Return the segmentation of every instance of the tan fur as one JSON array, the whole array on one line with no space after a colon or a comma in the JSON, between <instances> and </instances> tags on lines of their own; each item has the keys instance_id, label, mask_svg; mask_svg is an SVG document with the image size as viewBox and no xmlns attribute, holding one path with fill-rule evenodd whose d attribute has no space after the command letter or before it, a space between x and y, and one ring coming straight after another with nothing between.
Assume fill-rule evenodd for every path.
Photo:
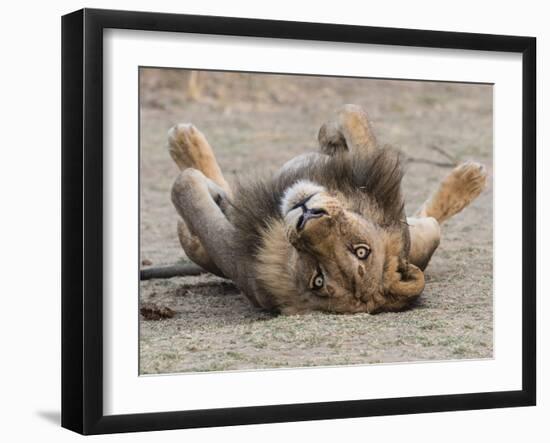
<instances>
[{"instance_id":1,"label":"tan fur","mask_svg":"<svg viewBox=\"0 0 550 443\"><path fill-rule=\"evenodd\" d=\"M351 152L355 150L371 151L376 148L376 139L371 129L367 114L360 106L349 104L342 107L331 120L321 126L318 136L318 140L322 151L327 154L331 155L340 150L346 150Z\"/></svg>"},{"instance_id":2,"label":"tan fur","mask_svg":"<svg viewBox=\"0 0 550 443\"><path fill-rule=\"evenodd\" d=\"M198 170L223 189L226 194L231 195L231 188L225 180L217 162L212 148L202 133L191 124L177 124L168 131L168 149L172 158L182 172L190 168ZM198 237L191 231L184 221L180 218L177 228L178 238L182 247L190 259L203 268L216 275L223 276L221 271L209 256Z\"/></svg>"},{"instance_id":3,"label":"tan fur","mask_svg":"<svg viewBox=\"0 0 550 443\"><path fill-rule=\"evenodd\" d=\"M261 247L257 256L256 271L261 284L273 295L277 309L286 314L296 314L316 310L339 313L378 312L385 310L399 310L405 307L421 293L424 287L424 278L422 272L412 264L406 265L406 272L400 269L401 263L399 257L403 247L400 232L385 230L370 224L345 209L345 198L341 195L333 201L331 195L316 201L329 211L326 219L313 220L307 223L303 231L297 234L292 216L290 223L278 222L265 230ZM363 243L368 241L372 251L366 260L360 260L354 256L349 246L353 240ZM328 281L323 289L312 290L308 284L320 267Z\"/></svg>"},{"instance_id":4,"label":"tan fur","mask_svg":"<svg viewBox=\"0 0 550 443\"><path fill-rule=\"evenodd\" d=\"M428 216L429 217L408 217L407 220L411 237L411 248L409 254L409 260L416 265L422 270L426 268L433 252L439 247L441 232L440 225L436 219Z\"/></svg>"},{"instance_id":5,"label":"tan fur","mask_svg":"<svg viewBox=\"0 0 550 443\"><path fill-rule=\"evenodd\" d=\"M172 190L172 200L181 217L178 233L182 246L190 258L211 272L231 278L255 305L287 314L298 314L316 310L339 313L395 311L406 308L422 293L425 283L423 271L439 244L441 223L460 211L478 196L485 186L486 172L482 166L471 162L459 166L445 178L438 189L413 217L405 219L400 189L401 175L398 157L377 147L365 111L354 105L347 105L319 130L320 152L303 155L288 162L272 181L257 183L233 193L225 181L207 139L193 125L178 125L169 132L169 151L182 171Z\"/></svg>"},{"instance_id":6,"label":"tan fur","mask_svg":"<svg viewBox=\"0 0 550 443\"><path fill-rule=\"evenodd\" d=\"M221 271L213 262L208 255L201 242L197 236L192 234L183 220L178 220L177 228L178 238L182 247L191 261L197 264L206 270L216 275L224 277Z\"/></svg>"},{"instance_id":7,"label":"tan fur","mask_svg":"<svg viewBox=\"0 0 550 443\"><path fill-rule=\"evenodd\" d=\"M418 212L418 217L433 217L441 224L451 217L459 212L472 202L483 190L486 185L487 172L484 166L474 162L465 162L457 167L445 178L431 198L422 206Z\"/></svg>"},{"instance_id":8,"label":"tan fur","mask_svg":"<svg viewBox=\"0 0 550 443\"><path fill-rule=\"evenodd\" d=\"M182 171L188 168L193 168L199 170L219 186L229 195L231 195L231 188L225 180L217 162L213 151L210 145L202 133L191 124L178 124L170 129L168 135L168 149L174 161Z\"/></svg>"}]
</instances>

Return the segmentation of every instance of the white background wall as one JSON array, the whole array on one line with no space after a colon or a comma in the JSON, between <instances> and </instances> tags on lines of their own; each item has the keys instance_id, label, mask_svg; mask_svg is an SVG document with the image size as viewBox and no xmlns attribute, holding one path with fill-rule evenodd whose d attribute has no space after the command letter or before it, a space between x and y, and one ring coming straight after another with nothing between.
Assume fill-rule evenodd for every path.
<instances>
[{"instance_id":1,"label":"white background wall","mask_svg":"<svg viewBox=\"0 0 550 443\"><path fill-rule=\"evenodd\" d=\"M375 2L344 0L322 4L318 1L279 0L275 1L207 0L184 2L130 0L91 1L5 2L2 6L0 90L0 265L2 280L0 294L0 437L4 441L71 441L84 438L59 427L60 393L60 15L82 7L141 10L382 26L536 36L538 40L538 111L539 191L546 201L539 197L539 226L549 225L549 182L541 177L543 168L550 173L549 156L543 154L543 137L548 131L550 97L541 80L550 75L550 31L545 2L526 0L519 2L487 2L464 0L460 2L420 1ZM548 341L550 333L550 323L543 318L550 304L543 298L550 286L539 277L539 372L538 407L527 408L358 419L120 435L99 437L93 440L160 441L293 441L302 440L335 441L400 440L430 442L499 441L547 441L550 436L550 387L545 376L550 369ZM550 265L549 236L539 234L539 276Z\"/></svg>"}]
</instances>

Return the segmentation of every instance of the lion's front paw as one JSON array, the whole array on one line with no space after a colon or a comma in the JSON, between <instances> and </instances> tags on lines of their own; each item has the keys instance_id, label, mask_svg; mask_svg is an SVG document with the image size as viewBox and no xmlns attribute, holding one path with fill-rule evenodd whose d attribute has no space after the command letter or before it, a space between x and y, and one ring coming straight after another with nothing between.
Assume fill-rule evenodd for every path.
<instances>
[{"instance_id":1,"label":"lion's front paw","mask_svg":"<svg viewBox=\"0 0 550 443\"><path fill-rule=\"evenodd\" d=\"M434 217L441 223L459 212L471 203L474 199L478 197L485 188L487 179L487 172L485 167L478 163L469 161L458 166L444 179L439 188L432 198L426 203L422 209L422 215Z\"/></svg>"}]
</instances>

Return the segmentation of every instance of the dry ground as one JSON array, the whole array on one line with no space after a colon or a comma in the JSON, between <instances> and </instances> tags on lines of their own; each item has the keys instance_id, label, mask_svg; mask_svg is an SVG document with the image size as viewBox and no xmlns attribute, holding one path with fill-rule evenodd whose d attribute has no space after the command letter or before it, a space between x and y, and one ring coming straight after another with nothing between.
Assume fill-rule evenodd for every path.
<instances>
[{"instance_id":1,"label":"dry ground","mask_svg":"<svg viewBox=\"0 0 550 443\"><path fill-rule=\"evenodd\" d=\"M318 127L343 103L357 103L367 108L380 143L396 146L408 156L446 162L432 147L439 146L460 160L472 159L484 163L489 171L489 187L472 205L445 225L442 242L426 272L427 286L417 305L407 312L352 316L319 314L287 317L271 315L254 309L231 283L210 275L141 282L140 302L154 302L168 306L177 312L173 319L140 322L140 369L142 374L159 373L433 360L490 358L493 352L492 241L492 86L443 83L206 73L199 79L200 91L188 88L189 72L147 69L141 71L141 259L158 266L186 260L176 237L176 214L170 202L169 191L177 172L165 148L166 131L176 122L192 122L206 134L229 181L250 171L270 172L295 155L315 149ZM404 181L408 213L412 213L450 169L421 163L409 163Z\"/></svg>"}]
</instances>

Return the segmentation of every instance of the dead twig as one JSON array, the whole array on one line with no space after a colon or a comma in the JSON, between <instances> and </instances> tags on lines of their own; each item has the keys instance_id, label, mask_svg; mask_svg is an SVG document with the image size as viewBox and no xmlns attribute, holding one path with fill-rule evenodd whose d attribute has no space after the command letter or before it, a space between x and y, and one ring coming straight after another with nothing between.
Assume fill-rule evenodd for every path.
<instances>
[{"instance_id":1,"label":"dead twig","mask_svg":"<svg viewBox=\"0 0 550 443\"><path fill-rule=\"evenodd\" d=\"M430 145L430 148L438 152L452 162L455 166L459 163L457 159L452 155L446 151L442 148L437 146L438 145Z\"/></svg>"},{"instance_id":2,"label":"dead twig","mask_svg":"<svg viewBox=\"0 0 550 443\"><path fill-rule=\"evenodd\" d=\"M145 268L140 270L140 280L159 279L164 279L182 276L193 276L200 275L207 272L202 268L194 264L175 264L175 265L156 267Z\"/></svg>"},{"instance_id":3,"label":"dead twig","mask_svg":"<svg viewBox=\"0 0 550 443\"><path fill-rule=\"evenodd\" d=\"M448 162L439 161L423 158L419 158L415 157L405 156L405 163L420 163L432 165L440 167L449 168L453 168L457 166L459 162L456 158L449 153L443 149L435 145L430 145L429 148L437 152L449 160Z\"/></svg>"},{"instance_id":4,"label":"dead twig","mask_svg":"<svg viewBox=\"0 0 550 443\"><path fill-rule=\"evenodd\" d=\"M420 163L432 165L440 167L449 168L453 168L457 165L456 164L448 162L440 162L427 159L421 158L406 157L405 162L408 163Z\"/></svg>"}]
</instances>

